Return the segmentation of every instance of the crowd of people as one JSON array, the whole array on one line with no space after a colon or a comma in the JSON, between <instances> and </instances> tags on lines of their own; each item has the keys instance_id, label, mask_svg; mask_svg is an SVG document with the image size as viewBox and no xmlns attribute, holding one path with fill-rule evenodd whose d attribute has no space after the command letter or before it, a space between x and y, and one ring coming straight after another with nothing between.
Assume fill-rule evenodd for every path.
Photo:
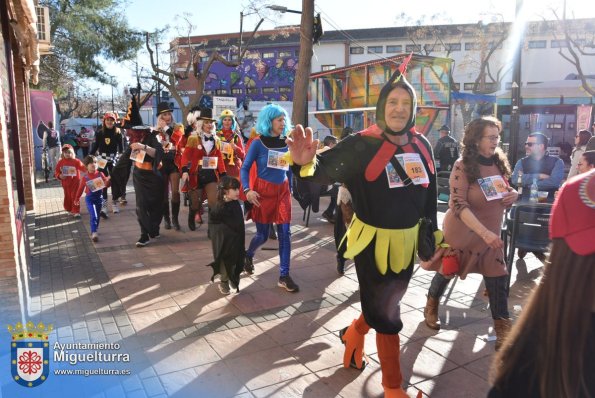
<instances>
[{"instance_id":1,"label":"crowd of people","mask_svg":"<svg viewBox=\"0 0 595 398\"><path fill-rule=\"evenodd\" d=\"M426 137L415 130L417 103L416 92L405 76L406 64L400 66L379 93L375 124L357 133L346 127L340 139L327 137L320 146L311 129L291 125L287 112L277 104L269 104L260 111L253 137L245 143L232 109L215 116L209 108L192 108L184 126L175 122L168 103L158 104L157 127L143 125L134 96L127 116L120 122L116 113L107 112L82 162L76 156L77 135L69 134L61 147L52 130L44 138L44 145L61 153L54 172L64 188L64 210L80 218L80 199L84 191L90 220L92 241L97 242L100 218L108 218L108 186L112 188L112 213L119 213L119 204L126 203L126 185L132 173L140 235L136 247L144 247L160 236L160 227L182 231L178 218L183 194L189 199L188 230L195 231L203 222L203 208L206 201L207 234L212 244L212 282L218 277L220 293L240 292L240 273L255 273L254 254L269 238L275 227L279 254L279 286L289 292L299 292L299 287L290 274L292 194L296 181L335 190L323 218L334 223L337 252L337 273L344 274L346 259L353 259L359 284L361 315L340 331L339 338L344 345L343 366L361 370L367 365L363 342L370 329L374 329L385 397L408 397L402 386L399 333L403 327L399 308L419 257L423 269L435 271L424 308L425 325L432 330L440 330L439 303L451 279L475 273L483 276L496 336L493 388L489 396L583 397L594 393L595 345L595 242L589 235L595 228L595 152L587 147L592 135L587 129L577 133L571 171L564 186L564 167L561 159L548 153L548 137L540 133L530 133L525 143L526 154L512 169L500 145L502 125L495 117L480 117L466 125L461 143L456 142L447 126L440 127L440 138L433 149ZM515 327L512 323L508 305L509 277L500 233L504 215L517 201L528 201L535 187L554 203L550 230L553 243L543 278ZM437 175L439 171L450 173L450 198L441 231L437 221ZM246 246L246 220L252 220L257 230ZM543 261L546 253L534 253Z\"/></svg>"}]
</instances>

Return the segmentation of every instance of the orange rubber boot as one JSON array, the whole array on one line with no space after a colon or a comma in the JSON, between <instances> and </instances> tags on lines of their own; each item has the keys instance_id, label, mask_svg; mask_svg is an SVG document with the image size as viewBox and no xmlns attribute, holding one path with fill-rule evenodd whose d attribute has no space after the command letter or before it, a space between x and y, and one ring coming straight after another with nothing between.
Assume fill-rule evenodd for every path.
<instances>
[{"instance_id":1,"label":"orange rubber boot","mask_svg":"<svg viewBox=\"0 0 595 398\"><path fill-rule=\"evenodd\" d=\"M382 383L384 390L384 398L410 398L402 388L402 376L400 366L400 343L398 334L393 335L377 333L376 338L377 347L382 373ZM421 391L418 391L417 398L421 397Z\"/></svg>"},{"instance_id":2,"label":"orange rubber boot","mask_svg":"<svg viewBox=\"0 0 595 398\"><path fill-rule=\"evenodd\" d=\"M364 340L365 334L369 331L369 327L365 321L362 314L358 319L353 321L351 325L339 332L339 336L345 347L343 362L345 368L353 367L362 371L366 365L364 358Z\"/></svg>"}]
</instances>

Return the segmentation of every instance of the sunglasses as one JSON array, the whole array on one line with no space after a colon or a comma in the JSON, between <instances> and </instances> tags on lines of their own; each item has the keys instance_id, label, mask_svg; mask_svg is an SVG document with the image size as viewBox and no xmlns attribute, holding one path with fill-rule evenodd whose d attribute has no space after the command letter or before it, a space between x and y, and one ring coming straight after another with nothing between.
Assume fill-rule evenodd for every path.
<instances>
[{"instance_id":1,"label":"sunglasses","mask_svg":"<svg viewBox=\"0 0 595 398\"><path fill-rule=\"evenodd\" d=\"M531 147L534 145L536 145L540 143L527 142L523 145Z\"/></svg>"}]
</instances>

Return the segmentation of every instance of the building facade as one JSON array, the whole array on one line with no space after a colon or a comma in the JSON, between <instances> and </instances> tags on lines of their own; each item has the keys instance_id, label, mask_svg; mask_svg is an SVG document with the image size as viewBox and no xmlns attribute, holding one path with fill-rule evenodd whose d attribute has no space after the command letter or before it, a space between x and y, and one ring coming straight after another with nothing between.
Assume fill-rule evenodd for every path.
<instances>
[{"instance_id":1,"label":"building facade","mask_svg":"<svg viewBox=\"0 0 595 398\"><path fill-rule=\"evenodd\" d=\"M29 84L37 82L39 53L36 10L32 1L16 0L8 0L0 6L2 37L0 44L0 83L2 87L2 95L0 99L0 199L1 203L0 232L0 296L5 312L20 316L23 307L19 305L19 294L23 293L22 284L26 283L27 265L29 261L29 242L27 238L27 213L34 210L35 198L35 173L33 153L33 136L30 107Z\"/></svg>"}]
</instances>

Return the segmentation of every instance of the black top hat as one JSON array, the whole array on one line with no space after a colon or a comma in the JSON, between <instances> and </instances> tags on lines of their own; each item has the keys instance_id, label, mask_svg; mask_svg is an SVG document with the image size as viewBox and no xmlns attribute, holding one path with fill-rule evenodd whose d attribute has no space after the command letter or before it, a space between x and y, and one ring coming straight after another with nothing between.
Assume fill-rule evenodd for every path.
<instances>
[{"instance_id":1,"label":"black top hat","mask_svg":"<svg viewBox=\"0 0 595 398\"><path fill-rule=\"evenodd\" d=\"M173 109L170 108L170 104L167 102L160 102L157 107L157 115L159 115L166 112L173 112Z\"/></svg>"},{"instance_id":2,"label":"black top hat","mask_svg":"<svg viewBox=\"0 0 595 398\"><path fill-rule=\"evenodd\" d=\"M202 108L200 111L199 121L200 120L208 120L215 121L215 119L213 119L212 109L208 108Z\"/></svg>"}]
</instances>

